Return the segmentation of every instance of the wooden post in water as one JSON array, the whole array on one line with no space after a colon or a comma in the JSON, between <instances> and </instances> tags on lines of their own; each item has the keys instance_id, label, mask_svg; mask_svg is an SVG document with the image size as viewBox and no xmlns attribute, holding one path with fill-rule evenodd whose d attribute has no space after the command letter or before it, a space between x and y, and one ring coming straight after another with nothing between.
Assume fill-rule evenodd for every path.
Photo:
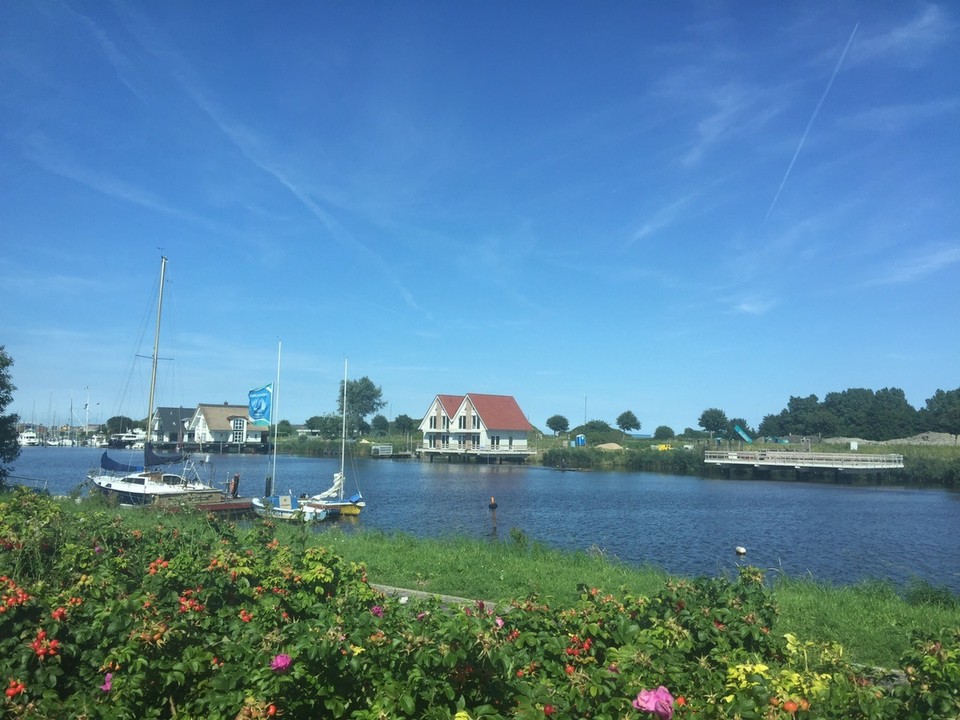
<instances>
[{"instance_id":1,"label":"wooden post in water","mask_svg":"<svg viewBox=\"0 0 960 720\"><path fill-rule=\"evenodd\" d=\"M498 506L493 495L490 498L489 508L491 512L492 518L492 524L494 535L497 529L497 525L496 510Z\"/></svg>"}]
</instances>

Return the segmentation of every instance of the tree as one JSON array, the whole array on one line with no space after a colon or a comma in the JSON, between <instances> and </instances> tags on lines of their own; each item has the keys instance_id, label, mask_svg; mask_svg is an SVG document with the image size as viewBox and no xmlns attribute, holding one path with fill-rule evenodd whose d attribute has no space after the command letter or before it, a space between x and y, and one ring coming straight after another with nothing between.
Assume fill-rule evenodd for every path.
<instances>
[{"instance_id":1,"label":"tree","mask_svg":"<svg viewBox=\"0 0 960 720\"><path fill-rule=\"evenodd\" d=\"M113 416L107 420L106 425L108 434L117 434L124 433L129 431L139 425L135 421L128 417L124 416Z\"/></svg>"},{"instance_id":2,"label":"tree","mask_svg":"<svg viewBox=\"0 0 960 720\"><path fill-rule=\"evenodd\" d=\"M419 424L411 417L405 414L401 414L395 418L394 425L395 431L404 434L413 432Z\"/></svg>"},{"instance_id":3,"label":"tree","mask_svg":"<svg viewBox=\"0 0 960 720\"><path fill-rule=\"evenodd\" d=\"M631 411L627 410L619 415L616 421L619 428L625 433L631 430L639 430L641 425L635 414Z\"/></svg>"},{"instance_id":4,"label":"tree","mask_svg":"<svg viewBox=\"0 0 960 720\"><path fill-rule=\"evenodd\" d=\"M289 420L280 420L277 424L277 431L278 435L289 436L294 434L293 427Z\"/></svg>"},{"instance_id":5,"label":"tree","mask_svg":"<svg viewBox=\"0 0 960 720\"><path fill-rule=\"evenodd\" d=\"M920 411L920 415L923 430L948 433L956 436L960 434L960 388L949 391L937 390L933 396L926 400L925 408Z\"/></svg>"},{"instance_id":6,"label":"tree","mask_svg":"<svg viewBox=\"0 0 960 720\"><path fill-rule=\"evenodd\" d=\"M675 438L675 433L673 429L668 426L662 425L657 427L654 433L654 439L661 440L666 440Z\"/></svg>"},{"instance_id":7,"label":"tree","mask_svg":"<svg viewBox=\"0 0 960 720\"><path fill-rule=\"evenodd\" d=\"M388 404L382 398L382 389L374 384L368 377L364 376L360 379L347 381L346 390L347 409L349 417L348 424L352 427L362 427L367 424L361 422L365 417L376 412ZM338 411L343 414L343 380L339 384Z\"/></svg>"},{"instance_id":8,"label":"tree","mask_svg":"<svg viewBox=\"0 0 960 720\"><path fill-rule=\"evenodd\" d=\"M307 428L313 431L321 437L329 439L339 437L341 434L342 418L332 414L328 414L323 416L314 416L308 419L305 424Z\"/></svg>"},{"instance_id":9,"label":"tree","mask_svg":"<svg viewBox=\"0 0 960 720\"><path fill-rule=\"evenodd\" d=\"M569 429L569 422L567 418L558 414L547 419L546 423L547 427L553 431L556 436L562 433L566 433Z\"/></svg>"},{"instance_id":10,"label":"tree","mask_svg":"<svg viewBox=\"0 0 960 720\"><path fill-rule=\"evenodd\" d=\"M389 430L389 420L382 414L375 415L370 424L373 434L381 437L386 436Z\"/></svg>"},{"instance_id":11,"label":"tree","mask_svg":"<svg viewBox=\"0 0 960 720\"><path fill-rule=\"evenodd\" d=\"M728 423L725 412L716 408L709 408L702 413L699 419L698 424L708 432L712 433L715 437L724 437Z\"/></svg>"},{"instance_id":12,"label":"tree","mask_svg":"<svg viewBox=\"0 0 960 720\"><path fill-rule=\"evenodd\" d=\"M16 389L11 380L10 368L13 364L12 358L7 354L4 346L0 346L0 485L1 487L10 471L6 466L17 458L20 452L17 428L19 417L15 412L7 414L6 410L13 399L13 393Z\"/></svg>"}]
</instances>

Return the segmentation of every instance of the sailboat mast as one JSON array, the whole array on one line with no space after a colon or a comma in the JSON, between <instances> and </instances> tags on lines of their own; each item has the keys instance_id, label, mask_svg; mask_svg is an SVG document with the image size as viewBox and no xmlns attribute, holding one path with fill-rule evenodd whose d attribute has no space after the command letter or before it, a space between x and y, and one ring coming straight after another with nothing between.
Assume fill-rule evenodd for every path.
<instances>
[{"instance_id":1,"label":"sailboat mast","mask_svg":"<svg viewBox=\"0 0 960 720\"><path fill-rule=\"evenodd\" d=\"M160 281L154 343L152 358L151 380L150 385L148 405L147 423L147 437L146 442L150 445L152 433L152 417L154 406L156 380L158 363L159 343L161 324L165 270L167 259L165 256L161 256L161 262Z\"/></svg>"},{"instance_id":2,"label":"sailboat mast","mask_svg":"<svg viewBox=\"0 0 960 720\"><path fill-rule=\"evenodd\" d=\"M341 466L340 471L341 479L339 495L341 501L343 497L343 477L345 466L345 451L346 431L347 403L346 399L347 395L347 371L348 361L345 357L344 370L344 375L342 397L342 405L343 409L342 416L341 457Z\"/></svg>"},{"instance_id":3,"label":"sailboat mast","mask_svg":"<svg viewBox=\"0 0 960 720\"><path fill-rule=\"evenodd\" d=\"M280 383L282 341L278 339L278 350L277 377L272 399L271 404L271 416L270 421L274 429L272 470L270 485L268 495L272 495L276 476L277 447L278 431L278 422L274 416L279 417L278 408L278 403Z\"/></svg>"}]
</instances>

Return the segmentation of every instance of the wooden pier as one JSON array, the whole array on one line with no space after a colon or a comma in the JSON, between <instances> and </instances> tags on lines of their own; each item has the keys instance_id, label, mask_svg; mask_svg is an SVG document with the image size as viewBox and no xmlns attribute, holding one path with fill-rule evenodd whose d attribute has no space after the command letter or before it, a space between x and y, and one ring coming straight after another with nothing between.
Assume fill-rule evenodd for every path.
<instances>
[{"instance_id":1,"label":"wooden pier","mask_svg":"<svg viewBox=\"0 0 960 720\"><path fill-rule=\"evenodd\" d=\"M704 462L715 466L731 468L735 467L763 469L787 469L797 471L824 471L862 473L870 473L903 468L903 456L898 454L825 453L757 450L743 451L721 451L705 450Z\"/></svg>"},{"instance_id":2,"label":"wooden pier","mask_svg":"<svg viewBox=\"0 0 960 720\"><path fill-rule=\"evenodd\" d=\"M427 459L430 463L437 459L441 459L450 462L474 462L486 464L502 464L506 463L523 464L527 458L535 455L536 451L529 448L519 448L459 445L450 444L435 447L421 446L415 450L418 459Z\"/></svg>"}]
</instances>

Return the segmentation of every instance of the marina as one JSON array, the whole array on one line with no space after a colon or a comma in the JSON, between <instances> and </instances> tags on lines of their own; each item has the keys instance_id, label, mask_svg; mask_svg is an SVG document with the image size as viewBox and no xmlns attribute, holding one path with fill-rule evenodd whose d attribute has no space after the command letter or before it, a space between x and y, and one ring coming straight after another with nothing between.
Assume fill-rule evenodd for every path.
<instances>
[{"instance_id":1,"label":"marina","mask_svg":"<svg viewBox=\"0 0 960 720\"><path fill-rule=\"evenodd\" d=\"M404 533L423 538L465 536L510 541L513 531L520 531L533 542L568 551L596 553L634 565L653 564L679 576L716 575L750 563L769 572L842 584L877 578L902 587L917 579L960 593L960 492L885 486L705 478L624 472L559 473L543 467L468 463L434 463L405 460L361 460L351 463L347 464L370 504L360 517L318 524L317 533L330 527ZM14 465L12 482L39 481L54 495L66 495L75 490L102 451L86 448L24 448ZM310 458L280 455L277 460L278 491L296 496L322 492L340 465L339 458ZM270 469L267 456L210 456L204 469L214 486L223 490L236 472L241 473L241 496L260 493ZM496 530L489 509L491 495L497 499Z\"/></svg>"}]
</instances>

